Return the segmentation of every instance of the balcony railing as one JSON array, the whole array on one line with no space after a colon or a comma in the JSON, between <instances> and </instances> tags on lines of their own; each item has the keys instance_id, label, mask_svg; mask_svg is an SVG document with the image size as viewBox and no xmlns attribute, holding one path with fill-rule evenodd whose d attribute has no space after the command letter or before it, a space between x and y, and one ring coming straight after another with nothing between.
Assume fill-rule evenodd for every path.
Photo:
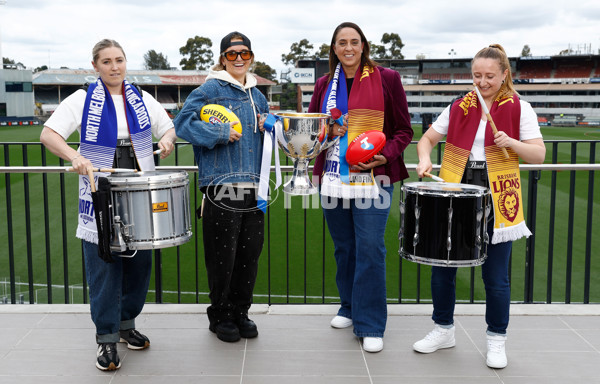
<instances>
[{"instance_id":1,"label":"balcony railing","mask_svg":"<svg viewBox=\"0 0 600 384\"><path fill-rule=\"evenodd\" d=\"M527 224L535 235L514 243L510 269L513 301L527 303L600 303L600 267L596 251L600 248L600 237L592 235L600 228L600 202L593 197L600 194L594 175L600 168L596 162L599 141L562 141L547 141L547 165L521 165ZM0 175L0 223L0 242L0 303L87 303L88 298L81 243L74 235L77 222L77 175L64 173L65 163L52 155L39 143L0 143L0 155L3 159ZM291 198L279 190L278 196L267 211L265 240L255 292L255 303L330 303L338 301L332 243L319 204L318 196ZM192 240L184 245L154 251L154 270L148 301L160 303L207 303L208 291L203 259L201 220L192 219ZM400 185L396 185L386 233L388 302L393 303L413 303L430 302L429 267L398 258L398 245ZM201 195L198 190L191 146L186 143L178 143L174 156L158 166L159 171L189 171L191 211L200 205ZM477 267L460 268L457 278L457 299L466 303L482 302L485 298ZM405 153L411 178L404 182L417 181L415 173L415 147L413 142ZM437 146L437 164L441 162L443 146ZM292 166L286 165L284 171L289 172Z\"/></svg>"}]
</instances>

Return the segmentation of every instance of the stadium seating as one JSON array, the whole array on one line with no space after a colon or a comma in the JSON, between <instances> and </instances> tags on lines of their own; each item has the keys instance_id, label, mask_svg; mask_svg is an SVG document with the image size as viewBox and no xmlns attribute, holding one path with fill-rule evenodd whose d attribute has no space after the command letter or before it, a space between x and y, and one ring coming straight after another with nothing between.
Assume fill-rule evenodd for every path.
<instances>
[{"instance_id":1,"label":"stadium seating","mask_svg":"<svg viewBox=\"0 0 600 384\"><path fill-rule=\"evenodd\" d=\"M557 126L573 126L577 125L577 117L572 115L566 115L562 116L557 116L553 119L552 124L552 125Z\"/></svg>"},{"instance_id":2,"label":"stadium seating","mask_svg":"<svg viewBox=\"0 0 600 384\"><path fill-rule=\"evenodd\" d=\"M450 74L448 73L424 73L421 77L425 80L450 80Z\"/></svg>"},{"instance_id":3,"label":"stadium seating","mask_svg":"<svg viewBox=\"0 0 600 384\"><path fill-rule=\"evenodd\" d=\"M518 79L529 79L552 78L552 62L548 60L549 61L531 60L521 60L520 63L520 67L518 71Z\"/></svg>"},{"instance_id":4,"label":"stadium seating","mask_svg":"<svg viewBox=\"0 0 600 384\"><path fill-rule=\"evenodd\" d=\"M455 73L453 76L454 80L467 80L472 78L472 74L470 73Z\"/></svg>"},{"instance_id":5,"label":"stadium seating","mask_svg":"<svg viewBox=\"0 0 600 384\"><path fill-rule=\"evenodd\" d=\"M592 61L586 61L582 60L575 62L571 61L564 62L558 61L556 68L554 72L554 78L590 78L591 74L594 64Z\"/></svg>"}]
</instances>

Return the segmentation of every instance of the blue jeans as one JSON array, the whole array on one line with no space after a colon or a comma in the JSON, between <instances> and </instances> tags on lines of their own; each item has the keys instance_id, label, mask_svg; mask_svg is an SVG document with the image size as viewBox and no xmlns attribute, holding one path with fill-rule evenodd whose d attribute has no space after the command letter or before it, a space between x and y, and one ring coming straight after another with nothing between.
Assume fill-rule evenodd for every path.
<instances>
[{"instance_id":1,"label":"blue jeans","mask_svg":"<svg viewBox=\"0 0 600 384\"><path fill-rule=\"evenodd\" d=\"M141 311L144 305L149 284L152 266L152 250L138 250L134 257L121 257L113 252L114 263L106 263L98 256L98 245L83 240L83 248L87 280L89 287L91 317L96 327L96 338L98 343L119 342L119 330L124 330L135 328L135 319Z\"/></svg>"},{"instance_id":2,"label":"blue jeans","mask_svg":"<svg viewBox=\"0 0 600 384\"><path fill-rule=\"evenodd\" d=\"M505 242L496 244L488 244L487 251L488 256L481 268L482 276L486 293L486 312L485 316L488 333L505 335L509 320L510 296L510 285L508 275L509 260L512 246L512 242ZM451 267L432 267L431 287L434 310L432 318L437 325L452 325L455 305L455 285L457 268ZM492 237L493 222L487 227L490 241Z\"/></svg>"},{"instance_id":3,"label":"blue jeans","mask_svg":"<svg viewBox=\"0 0 600 384\"><path fill-rule=\"evenodd\" d=\"M375 199L344 199L320 196L324 214L335 248L334 254L337 265L336 281L342 305L337 314L353 320L354 334L359 337L383 337L387 320L385 245L384 236L393 193L393 185L380 188L380 196Z\"/></svg>"}]
</instances>

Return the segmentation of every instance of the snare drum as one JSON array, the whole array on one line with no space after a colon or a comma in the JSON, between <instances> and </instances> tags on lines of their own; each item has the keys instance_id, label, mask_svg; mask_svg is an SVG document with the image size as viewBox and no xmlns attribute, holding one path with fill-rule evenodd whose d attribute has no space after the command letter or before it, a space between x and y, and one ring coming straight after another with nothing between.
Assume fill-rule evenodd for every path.
<instances>
[{"instance_id":1,"label":"snare drum","mask_svg":"<svg viewBox=\"0 0 600 384\"><path fill-rule=\"evenodd\" d=\"M113 226L111 244L111 250L118 251L144 249L154 249L170 247L180 245L188 241L192 237L191 226L191 219L189 207L189 180L186 172L149 171L134 173L115 173L107 177L111 184L111 191Z\"/></svg>"},{"instance_id":2,"label":"snare drum","mask_svg":"<svg viewBox=\"0 0 600 384\"><path fill-rule=\"evenodd\" d=\"M437 266L460 267L477 266L483 264L487 256L487 245L489 241L487 230L487 220L491 210L491 196L488 189L477 185L430 182L412 182L402 186L400 241L400 255L404 258L418 263Z\"/></svg>"}]
</instances>

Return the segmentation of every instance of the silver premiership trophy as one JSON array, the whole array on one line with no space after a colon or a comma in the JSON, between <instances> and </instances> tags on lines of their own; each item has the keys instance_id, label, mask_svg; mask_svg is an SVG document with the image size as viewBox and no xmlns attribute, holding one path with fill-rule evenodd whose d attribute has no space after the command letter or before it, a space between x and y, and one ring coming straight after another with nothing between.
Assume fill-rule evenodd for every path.
<instances>
[{"instance_id":1,"label":"silver premiership trophy","mask_svg":"<svg viewBox=\"0 0 600 384\"><path fill-rule=\"evenodd\" d=\"M333 140L328 140L328 128L331 120L331 116L327 114L317 113L274 113L281 128L276 130L277 141L279 146L288 157L294 161L292 178L283 187L283 191L292 195L309 195L317 193L318 189L312 183L308 174L308 167L310 160L316 157L323 151L335 144L340 138L336 136Z\"/></svg>"}]
</instances>

